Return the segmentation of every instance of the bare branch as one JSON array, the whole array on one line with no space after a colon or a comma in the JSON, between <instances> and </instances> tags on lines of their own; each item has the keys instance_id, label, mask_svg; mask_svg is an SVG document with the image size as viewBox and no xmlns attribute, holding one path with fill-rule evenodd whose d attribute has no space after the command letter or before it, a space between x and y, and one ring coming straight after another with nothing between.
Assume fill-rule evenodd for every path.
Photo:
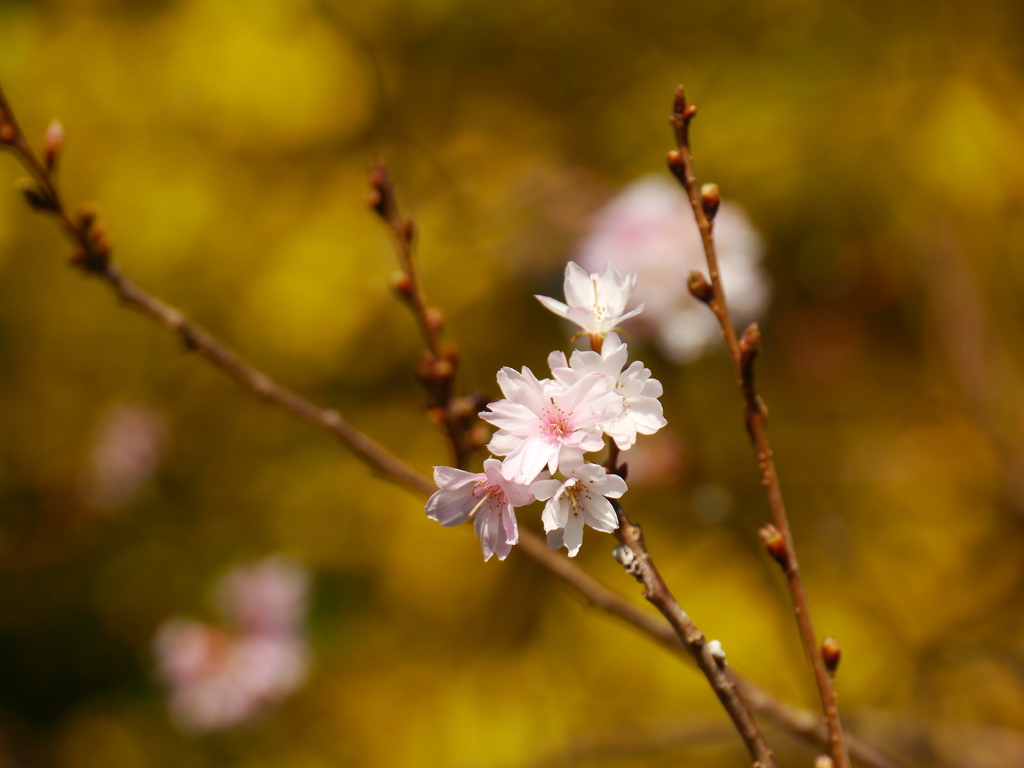
<instances>
[{"instance_id":1,"label":"bare branch","mask_svg":"<svg viewBox=\"0 0 1024 768\"><path fill-rule=\"evenodd\" d=\"M772 554L782 567L787 579L802 640L811 664L828 726L831 753L837 768L849 768L850 764L839 715L833 679L826 666L813 627L788 520L768 438L766 412L754 386L753 364L759 348L760 332L755 323L738 339L730 314L718 266L713 233L713 219L719 203L718 188L711 184L698 189L689 142L689 126L697 111L695 105L688 105L681 85L676 92L671 123L675 131L677 147L668 153L668 166L686 192L699 228L708 266L712 292L706 302L720 323L744 401L745 422L755 448L762 482L767 494L777 535L781 537L782 557Z\"/></svg>"},{"instance_id":2,"label":"bare branch","mask_svg":"<svg viewBox=\"0 0 1024 768\"><path fill-rule=\"evenodd\" d=\"M620 505L612 501L620 522L615 534L621 545L615 550L616 558L631 575L644 585L644 597L664 615L708 681L732 720L754 761L754 768L778 768L772 751L756 723L740 691L727 671L724 654L710 643L681 607L664 582L647 549L641 528L631 523L623 512Z\"/></svg>"}]
</instances>

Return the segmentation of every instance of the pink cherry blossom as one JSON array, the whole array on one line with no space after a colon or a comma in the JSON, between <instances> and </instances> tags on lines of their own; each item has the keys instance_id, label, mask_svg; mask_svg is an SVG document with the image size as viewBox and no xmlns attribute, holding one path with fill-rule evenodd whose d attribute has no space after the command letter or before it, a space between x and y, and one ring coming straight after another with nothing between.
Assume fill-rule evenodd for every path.
<instances>
[{"instance_id":1,"label":"pink cherry blossom","mask_svg":"<svg viewBox=\"0 0 1024 768\"><path fill-rule=\"evenodd\" d=\"M500 428L487 447L494 455L505 456L502 471L505 477L528 483L534 480L545 466L552 472L568 457L599 450L604 446L600 425L611 416L616 416L622 400L608 390L603 378L595 375L582 377L570 386L549 380L539 381L529 369L524 367L521 373L506 367L499 372L497 379L505 398L488 406L490 412L481 413L481 417Z\"/></svg>"},{"instance_id":2,"label":"pink cherry blossom","mask_svg":"<svg viewBox=\"0 0 1024 768\"><path fill-rule=\"evenodd\" d=\"M623 370L628 358L627 346L614 332L606 336L601 352L574 350L568 366L563 352L553 352L549 357L549 363L556 380L568 386L582 378L593 375L603 376L608 388L622 399L618 414L602 425L603 432L613 438L620 450L627 450L634 445L638 434L651 435L667 424L659 398L663 393L662 385L641 362L635 361Z\"/></svg>"},{"instance_id":3,"label":"pink cherry blossom","mask_svg":"<svg viewBox=\"0 0 1024 768\"><path fill-rule=\"evenodd\" d=\"M528 485L508 479L502 475L502 463L495 458L485 460L482 473L473 473L449 467L434 467L434 478L439 490L430 497L425 508L427 515L445 526L455 526L473 519L476 533L480 539L485 561L496 554L499 560L504 560L518 541L518 528L514 508L531 503L535 500Z\"/></svg>"}]
</instances>

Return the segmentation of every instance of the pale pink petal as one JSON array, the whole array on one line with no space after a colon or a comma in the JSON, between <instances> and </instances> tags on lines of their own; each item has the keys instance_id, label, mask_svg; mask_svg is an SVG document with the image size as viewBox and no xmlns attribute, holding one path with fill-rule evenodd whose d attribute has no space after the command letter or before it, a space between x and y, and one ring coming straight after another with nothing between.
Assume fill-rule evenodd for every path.
<instances>
[{"instance_id":1,"label":"pale pink petal","mask_svg":"<svg viewBox=\"0 0 1024 768\"><path fill-rule=\"evenodd\" d=\"M563 538L565 547L567 548L569 557L574 557L578 552L582 544L584 521L582 515L577 514L575 515L569 515L564 528Z\"/></svg>"},{"instance_id":2,"label":"pale pink petal","mask_svg":"<svg viewBox=\"0 0 1024 768\"><path fill-rule=\"evenodd\" d=\"M474 486L465 486L452 490L439 490L430 497L425 507L428 518L435 520L445 527L450 527L462 524L469 519L469 514L479 499L473 495Z\"/></svg>"},{"instance_id":3,"label":"pale pink petal","mask_svg":"<svg viewBox=\"0 0 1024 768\"><path fill-rule=\"evenodd\" d=\"M498 430L492 437L487 446L488 451L497 456L504 456L513 452L523 442L523 438L504 430Z\"/></svg>"},{"instance_id":4,"label":"pale pink petal","mask_svg":"<svg viewBox=\"0 0 1024 768\"><path fill-rule=\"evenodd\" d=\"M564 291L567 303L571 307L591 307L595 301L594 286L590 274L575 263L570 261L567 265L565 274Z\"/></svg>"},{"instance_id":5,"label":"pale pink petal","mask_svg":"<svg viewBox=\"0 0 1024 768\"><path fill-rule=\"evenodd\" d=\"M604 532L612 532L618 528L618 519L611 502L602 496L594 498L590 504L586 506L587 524L596 530Z\"/></svg>"},{"instance_id":6,"label":"pale pink petal","mask_svg":"<svg viewBox=\"0 0 1024 768\"><path fill-rule=\"evenodd\" d=\"M450 467L440 466L434 466L434 480L436 485L440 488L447 490L452 490L458 488L475 479L478 476L473 473Z\"/></svg>"},{"instance_id":7,"label":"pale pink petal","mask_svg":"<svg viewBox=\"0 0 1024 768\"><path fill-rule=\"evenodd\" d=\"M550 297L539 295L535 295L545 308L557 315L564 318L568 318L569 306Z\"/></svg>"}]
</instances>

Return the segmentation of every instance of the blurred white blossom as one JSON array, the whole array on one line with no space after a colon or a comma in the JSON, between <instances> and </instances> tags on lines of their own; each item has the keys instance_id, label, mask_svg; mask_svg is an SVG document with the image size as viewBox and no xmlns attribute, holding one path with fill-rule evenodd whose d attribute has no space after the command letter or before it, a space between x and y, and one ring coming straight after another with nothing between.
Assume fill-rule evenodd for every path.
<instances>
[{"instance_id":1,"label":"blurred white blossom","mask_svg":"<svg viewBox=\"0 0 1024 768\"><path fill-rule=\"evenodd\" d=\"M713 314L688 293L687 280L690 270L708 271L699 234L689 202L675 181L653 176L634 182L595 216L589 236L581 243L578 258L585 270L596 270L610 261L619 271L637 273L635 297L645 305L644 315L631 321L631 326L649 330L667 356L680 362L694 359L721 335ZM761 265L763 241L740 206L724 201L715 217L714 228L720 272L734 320L741 325L759 317L769 303L770 283Z\"/></svg>"},{"instance_id":2,"label":"blurred white blossom","mask_svg":"<svg viewBox=\"0 0 1024 768\"><path fill-rule=\"evenodd\" d=\"M216 588L220 606L229 623L226 627L214 626L176 617L164 623L158 631L154 644L159 670L169 689L169 709L182 730L198 732L226 729L245 723L296 690L305 680L309 664L309 651L303 632L309 576L302 566L282 558L271 558L234 569L223 577Z\"/></svg>"},{"instance_id":3,"label":"blurred white blossom","mask_svg":"<svg viewBox=\"0 0 1024 768\"><path fill-rule=\"evenodd\" d=\"M91 466L84 479L84 491L89 503L100 509L109 510L122 508L130 504L157 470L164 454L167 432L164 418L154 409L144 404L127 404L116 407L108 412L100 426L91 454Z\"/></svg>"}]
</instances>

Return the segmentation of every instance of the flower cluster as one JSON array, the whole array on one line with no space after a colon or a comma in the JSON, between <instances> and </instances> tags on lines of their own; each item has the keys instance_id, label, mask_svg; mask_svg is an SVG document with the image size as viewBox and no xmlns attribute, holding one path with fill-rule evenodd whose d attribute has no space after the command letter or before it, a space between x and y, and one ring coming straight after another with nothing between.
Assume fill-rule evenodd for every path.
<instances>
[{"instance_id":1,"label":"flower cluster","mask_svg":"<svg viewBox=\"0 0 1024 768\"><path fill-rule=\"evenodd\" d=\"M660 177L648 177L629 186L595 216L589 236L581 243L578 256L584 268L595 269L608 263L621 270L636 271L639 281L635 295L646 307L643 317L637 320L637 329L649 331L667 356L678 361L691 361L719 338L720 330L713 315L698 303L687 291L687 278L691 270L704 270L706 264L699 232L691 213L689 202L677 184ZM724 201L714 219L716 246L720 271L728 292L730 308L739 323L757 319L766 308L770 295L770 283L761 265L764 243L740 206Z\"/></svg>"},{"instance_id":2,"label":"flower cluster","mask_svg":"<svg viewBox=\"0 0 1024 768\"><path fill-rule=\"evenodd\" d=\"M619 274L609 263L600 273L590 274L571 261L566 268L564 288L566 304L544 296L537 297L549 310L579 326L591 339L594 351L552 352L548 359L552 378L538 379L530 369L502 368L496 379L505 399L492 403L479 416L498 428L487 447L491 454L478 474L448 467L435 467L434 476L439 489L426 504L427 515L447 527L473 520L486 560L495 555L504 560L519 537L515 509L539 501L546 502L542 517L550 548L565 547L573 557L581 547L584 525L609 533L618 527L618 518L609 499L619 498L627 489L624 479L599 464L586 462L585 455L605 449L607 437L620 452L631 449L639 435L652 435L666 424L659 400L663 387L639 361L628 364L628 346L613 331L619 322L641 312L642 307L625 312L637 276Z\"/></svg>"},{"instance_id":3,"label":"flower cluster","mask_svg":"<svg viewBox=\"0 0 1024 768\"><path fill-rule=\"evenodd\" d=\"M175 720L185 731L200 732L231 728L253 718L297 689L306 679L309 653L302 629L305 614L309 577L303 567L280 558L269 558L257 563L234 569L219 581L217 595L219 607L230 623L230 629L181 618L170 619L159 630L154 644L160 673L170 688L170 709Z\"/></svg>"}]
</instances>

